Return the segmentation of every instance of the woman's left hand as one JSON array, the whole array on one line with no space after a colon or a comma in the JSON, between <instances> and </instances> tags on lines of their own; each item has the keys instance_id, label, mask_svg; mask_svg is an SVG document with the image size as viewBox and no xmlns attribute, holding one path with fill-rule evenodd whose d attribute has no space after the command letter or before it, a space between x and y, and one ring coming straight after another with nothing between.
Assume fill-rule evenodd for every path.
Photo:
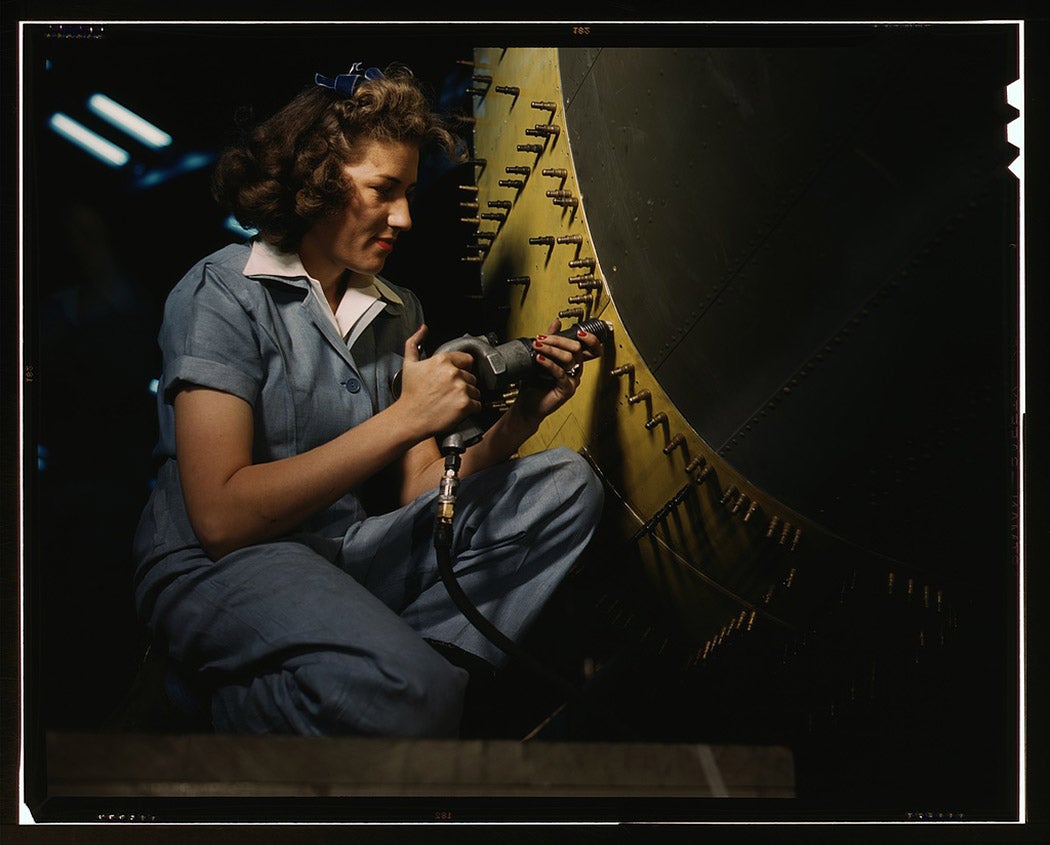
<instances>
[{"instance_id":1,"label":"woman's left hand","mask_svg":"<svg viewBox=\"0 0 1050 845\"><path fill-rule=\"evenodd\" d=\"M515 410L537 424L545 417L557 410L574 395L582 379L584 362L602 356L602 345L596 335L580 330L576 339L560 337L556 333L561 330L561 320L557 319L550 324L547 335L538 335L533 343L537 364L548 372L554 384L540 384L522 385L515 403Z\"/></svg>"}]
</instances>

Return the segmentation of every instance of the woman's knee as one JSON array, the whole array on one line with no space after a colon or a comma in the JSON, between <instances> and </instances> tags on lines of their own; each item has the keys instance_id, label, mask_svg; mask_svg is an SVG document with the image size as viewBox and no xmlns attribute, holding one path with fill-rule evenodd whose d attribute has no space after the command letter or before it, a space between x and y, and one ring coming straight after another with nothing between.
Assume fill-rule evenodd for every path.
<instances>
[{"instance_id":1,"label":"woman's knee","mask_svg":"<svg viewBox=\"0 0 1050 845\"><path fill-rule=\"evenodd\" d=\"M571 509L575 518L587 524L592 524L598 521L604 502L604 491L600 480L587 460L579 453L567 447L555 447L544 453L549 463L552 479L556 484L565 506Z\"/></svg>"},{"instance_id":2,"label":"woman's knee","mask_svg":"<svg viewBox=\"0 0 1050 845\"><path fill-rule=\"evenodd\" d=\"M325 650L301 656L294 665L288 665L275 672L254 677L246 683L221 685L214 692L211 710L216 731L255 734L346 735L403 737L407 736L438 737L455 736L458 731L468 673L450 664L421 640L417 647L372 656Z\"/></svg>"},{"instance_id":3,"label":"woman's knee","mask_svg":"<svg viewBox=\"0 0 1050 845\"><path fill-rule=\"evenodd\" d=\"M303 700L317 703L311 715L318 734L358 734L378 736L418 736L435 737L454 736L458 731L468 673L452 665L421 641L418 649L398 650L368 658L348 655L330 656L304 673L296 672L296 680L304 689Z\"/></svg>"}]
</instances>

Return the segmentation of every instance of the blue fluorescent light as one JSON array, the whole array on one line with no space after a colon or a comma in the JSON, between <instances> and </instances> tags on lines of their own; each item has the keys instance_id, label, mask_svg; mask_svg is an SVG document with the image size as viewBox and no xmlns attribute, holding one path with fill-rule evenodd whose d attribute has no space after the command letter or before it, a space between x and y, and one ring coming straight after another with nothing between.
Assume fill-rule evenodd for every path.
<instances>
[{"instance_id":1,"label":"blue fluorescent light","mask_svg":"<svg viewBox=\"0 0 1050 845\"><path fill-rule=\"evenodd\" d=\"M225 221L225 227L236 234L249 238L253 237L258 234L258 230L254 228L247 228L241 225L237 219L231 215Z\"/></svg>"},{"instance_id":2,"label":"blue fluorescent light","mask_svg":"<svg viewBox=\"0 0 1050 845\"><path fill-rule=\"evenodd\" d=\"M208 153L195 152L184 155L180 161L179 166L183 172L186 172L204 167L210 165L215 158L214 154Z\"/></svg>"},{"instance_id":3,"label":"blue fluorescent light","mask_svg":"<svg viewBox=\"0 0 1050 845\"><path fill-rule=\"evenodd\" d=\"M159 388L159 380L155 378L150 381L149 386L149 390L152 395L157 395Z\"/></svg>"},{"instance_id":4,"label":"blue fluorescent light","mask_svg":"<svg viewBox=\"0 0 1050 845\"><path fill-rule=\"evenodd\" d=\"M88 98L87 106L97 115L151 148L158 149L171 145L172 137L168 134L135 113L103 94L97 93Z\"/></svg>"},{"instance_id":5,"label":"blue fluorescent light","mask_svg":"<svg viewBox=\"0 0 1050 845\"><path fill-rule=\"evenodd\" d=\"M182 174L197 170L210 164L216 158L212 153L192 152L184 155L172 165L164 167L158 167L148 171L136 181L135 186L140 189L154 187Z\"/></svg>"},{"instance_id":6,"label":"blue fluorescent light","mask_svg":"<svg viewBox=\"0 0 1050 845\"><path fill-rule=\"evenodd\" d=\"M128 152L90 130L61 112L53 114L49 121L50 127L59 134L110 166L115 167L120 167L126 164L130 157Z\"/></svg>"}]
</instances>

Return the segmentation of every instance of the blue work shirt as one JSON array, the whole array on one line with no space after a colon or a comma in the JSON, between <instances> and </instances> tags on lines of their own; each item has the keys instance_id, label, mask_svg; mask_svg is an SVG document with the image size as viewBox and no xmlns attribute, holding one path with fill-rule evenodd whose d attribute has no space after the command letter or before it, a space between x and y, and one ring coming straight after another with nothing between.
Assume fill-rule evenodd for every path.
<instances>
[{"instance_id":1,"label":"blue work shirt","mask_svg":"<svg viewBox=\"0 0 1050 845\"><path fill-rule=\"evenodd\" d=\"M311 291L311 281L296 255L280 254L281 261L260 262L268 272L244 274L254 250L273 250L259 241L226 246L196 263L174 287L166 301L159 340L164 362L158 393L160 435L155 456L169 461L175 457L173 400L179 389L190 384L220 390L240 397L252 406L254 419L253 463L261 463L289 457L328 442L392 404L391 381L402 365L405 340L423 323L422 307L413 292L378 278L374 281L382 297L351 331L349 346L334 322L329 306ZM300 528L334 540L367 515L354 489ZM178 517L171 519L170 538L165 539L163 515L156 514L154 555L162 556L169 542L172 550L186 547L186 528ZM169 507L176 497L180 514L185 510L177 473L170 470L159 474L158 485Z\"/></svg>"}]
</instances>

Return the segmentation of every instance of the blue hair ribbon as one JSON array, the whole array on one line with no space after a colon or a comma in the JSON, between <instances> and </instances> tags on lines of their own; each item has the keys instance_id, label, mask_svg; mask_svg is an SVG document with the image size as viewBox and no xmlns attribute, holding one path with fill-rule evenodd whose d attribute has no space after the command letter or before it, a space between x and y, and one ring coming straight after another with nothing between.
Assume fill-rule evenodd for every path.
<instances>
[{"instance_id":1,"label":"blue hair ribbon","mask_svg":"<svg viewBox=\"0 0 1050 845\"><path fill-rule=\"evenodd\" d=\"M338 75L333 79L319 73L315 74L315 84L331 89L348 97L352 95L362 80L373 80L385 76L380 69L373 67L361 71L362 62L355 62L347 73Z\"/></svg>"}]
</instances>

